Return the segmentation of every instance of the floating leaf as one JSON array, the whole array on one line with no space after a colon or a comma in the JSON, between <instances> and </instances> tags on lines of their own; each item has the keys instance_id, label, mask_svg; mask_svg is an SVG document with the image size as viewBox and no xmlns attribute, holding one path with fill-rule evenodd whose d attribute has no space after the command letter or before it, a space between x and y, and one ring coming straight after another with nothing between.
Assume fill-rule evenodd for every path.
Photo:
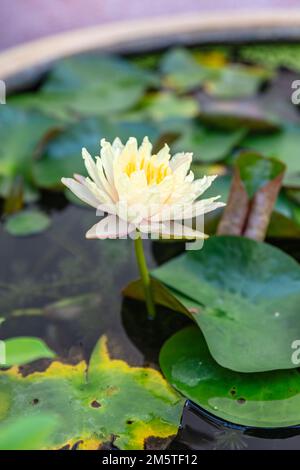
<instances>
[{"instance_id":1,"label":"floating leaf","mask_svg":"<svg viewBox=\"0 0 300 470\"><path fill-rule=\"evenodd\" d=\"M164 284L185 308L188 314L192 313L193 318L202 330L212 355L219 364L230 369L242 372L254 372L279 369L287 369L297 367L291 360L292 351L291 346L294 340L300 337L300 322L298 312L298 307L300 300L300 267L296 261L273 246L240 237L219 236L209 238L205 243L203 249L190 251L161 266L152 272L153 277Z\"/></svg>"},{"instance_id":2,"label":"floating leaf","mask_svg":"<svg viewBox=\"0 0 300 470\"><path fill-rule=\"evenodd\" d=\"M181 91L188 91L194 88L201 86L205 80L212 78L214 75L214 70L204 65L200 64L188 50L181 48L172 49L163 56L160 66L160 70L163 77L163 83L166 87Z\"/></svg>"},{"instance_id":3,"label":"floating leaf","mask_svg":"<svg viewBox=\"0 0 300 470\"><path fill-rule=\"evenodd\" d=\"M59 415L62 422L56 433L48 438L45 448L74 447L88 449L96 449L104 443L113 441L114 445L122 449L143 449L148 437L168 438L177 432L184 401L168 385L158 371L150 368L131 367L123 361L109 358L106 339L102 336L92 355L86 377L86 364L82 362L75 366L67 365L54 361L45 372L36 372L23 378L16 367L0 374L0 392L2 399L1 415L3 426L11 419L15 419L25 412L38 416L46 411Z\"/></svg>"},{"instance_id":4,"label":"floating leaf","mask_svg":"<svg viewBox=\"0 0 300 470\"><path fill-rule=\"evenodd\" d=\"M45 100L47 103L57 101L59 114L66 112L75 112L81 115L95 115L102 116L111 113L121 112L130 108L138 102L147 88L158 83L154 75L126 61L119 58L100 56L85 56L77 58L69 58L58 63L51 72L49 77L43 87L40 99Z\"/></svg>"},{"instance_id":5,"label":"floating leaf","mask_svg":"<svg viewBox=\"0 0 300 470\"><path fill-rule=\"evenodd\" d=\"M26 112L6 105L0 107L0 139L1 143L0 154L0 175L8 176L12 177L21 174L27 179L31 179L31 163L33 158L33 154L39 143L48 131L54 127L55 121L37 112Z\"/></svg>"},{"instance_id":6,"label":"floating leaf","mask_svg":"<svg viewBox=\"0 0 300 470\"><path fill-rule=\"evenodd\" d=\"M43 341L37 338L32 337L20 337L16 338L11 338L4 341L5 349L5 361L2 365L8 366L19 365L25 364L41 358L54 358L55 354L51 351Z\"/></svg>"},{"instance_id":7,"label":"floating leaf","mask_svg":"<svg viewBox=\"0 0 300 470\"><path fill-rule=\"evenodd\" d=\"M224 159L243 138L246 134L246 130L242 129L230 131L224 131L216 129L208 128L198 125L187 126L182 135L174 144L174 151L178 152L182 151L189 152L193 152L193 162L215 162Z\"/></svg>"},{"instance_id":8,"label":"floating leaf","mask_svg":"<svg viewBox=\"0 0 300 470\"><path fill-rule=\"evenodd\" d=\"M14 215L8 218L5 224L5 228L7 232L14 236L24 236L33 235L42 232L50 227L51 221L47 215L35 209L36 210L25 210Z\"/></svg>"},{"instance_id":9,"label":"floating leaf","mask_svg":"<svg viewBox=\"0 0 300 470\"><path fill-rule=\"evenodd\" d=\"M43 413L35 416L26 416L18 418L8 422L4 425L0 426L0 450L40 450L45 444L58 427L59 423L59 418L54 415L47 413Z\"/></svg>"},{"instance_id":10,"label":"floating leaf","mask_svg":"<svg viewBox=\"0 0 300 470\"><path fill-rule=\"evenodd\" d=\"M152 94L144 99L143 106L139 112L140 117L144 118L147 117L156 121L162 121L170 119L185 118L191 118L196 116L199 112L198 105L194 98L190 97L180 97L168 92L159 92L161 93Z\"/></svg>"},{"instance_id":11,"label":"floating leaf","mask_svg":"<svg viewBox=\"0 0 300 470\"><path fill-rule=\"evenodd\" d=\"M277 158L286 164L287 168L287 177L284 181L284 185L289 176L299 172L300 168L299 159L300 137L300 126L288 126L278 133L266 134L249 135L241 144L242 147L260 152L266 156ZM299 174L298 177L300 179Z\"/></svg>"},{"instance_id":12,"label":"floating leaf","mask_svg":"<svg viewBox=\"0 0 300 470\"><path fill-rule=\"evenodd\" d=\"M254 95L262 84L265 81L270 78L272 74L268 71L261 68L245 66L240 64L232 64L223 67L215 78L206 84L205 89L207 92L215 97L222 98L242 98Z\"/></svg>"},{"instance_id":13,"label":"floating leaf","mask_svg":"<svg viewBox=\"0 0 300 470\"><path fill-rule=\"evenodd\" d=\"M36 111L42 113L62 122L62 124L76 122L79 118L70 110L69 103L70 99L63 96L58 96L54 93L32 92L34 93L28 93L18 94L9 98L9 104L21 110L32 111Z\"/></svg>"},{"instance_id":14,"label":"floating leaf","mask_svg":"<svg viewBox=\"0 0 300 470\"><path fill-rule=\"evenodd\" d=\"M185 396L216 416L227 421L246 426L263 427L281 427L299 425L300 419L300 373L296 370L289 370L250 374L234 372L221 367L212 357L208 349L203 336L198 328L192 326L184 329L174 335L164 344L160 354L160 364L164 374L168 381Z\"/></svg>"}]
</instances>

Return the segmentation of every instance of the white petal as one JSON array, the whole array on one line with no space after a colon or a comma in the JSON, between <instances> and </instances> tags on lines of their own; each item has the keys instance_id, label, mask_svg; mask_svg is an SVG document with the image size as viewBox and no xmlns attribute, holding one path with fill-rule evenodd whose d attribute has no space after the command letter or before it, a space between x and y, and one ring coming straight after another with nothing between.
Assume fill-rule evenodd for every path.
<instances>
[{"instance_id":1,"label":"white petal","mask_svg":"<svg viewBox=\"0 0 300 470\"><path fill-rule=\"evenodd\" d=\"M193 189L195 192L195 194L196 198L200 196L211 186L212 182L216 179L218 175L212 175L210 176L204 176L203 178L196 180L192 183L193 185Z\"/></svg>"},{"instance_id":2,"label":"white petal","mask_svg":"<svg viewBox=\"0 0 300 470\"><path fill-rule=\"evenodd\" d=\"M157 160L158 164L164 163L168 163L171 157L170 153L170 149L168 145L166 143L163 148L157 153Z\"/></svg>"},{"instance_id":3,"label":"white petal","mask_svg":"<svg viewBox=\"0 0 300 470\"><path fill-rule=\"evenodd\" d=\"M112 200L112 201L116 202L118 199L118 194L114 185L108 181L104 172L102 161L99 157L96 157L96 165L98 174L99 184L102 188L108 194Z\"/></svg>"},{"instance_id":4,"label":"white petal","mask_svg":"<svg viewBox=\"0 0 300 470\"><path fill-rule=\"evenodd\" d=\"M113 215L109 215L93 226L86 234L86 238L91 239L105 239L109 238L114 239L127 237L128 234L135 230L135 228L133 225L129 224L124 221Z\"/></svg>"},{"instance_id":5,"label":"white petal","mask_svg":"<svg viewBox=\"0 0 300 470\"><path fill-rule=\"evenodd\" d=\"M96 165L93 159L89 153L86 148L82 148L82 156L84 160L85 165L88 173L91 179L97 184L99 184L99 180L98 178Z\"/></svg>"},{"instance_id":6,"label":"white petal","mask_svg":"<svg viewBox=\"0 0 300 470\"><path fill-rule=\"evenodd\" d=\"M119 153L117 150L121 151L119 146L116 146L116 148L112 148L111 144L104 139L102 139L101 142L101 150L100 154L101 156L101 160L105 173L105 175L109 183L111 184L115 183L114 182L113 166L114 160Z\"/></svg>"},{"instance_id":7,"label":"white petal","mask_svg":"<svg viewBox=\"0 0 300 470\"><path fill-rule=\"evenodd\" d=\"M62 178L61 180L63 184L67 187L80 199L93 207L98 208L101 202L86 186L71 178Z\"/></svg>"},{"instance_id":8,"label":"white petal","mask_svg":"<svg viewBox=\"0 0 300 470\"><path fill-rule=\"evenodd\" d=\"M202 214L205 214L210 212L218 208L223 207L226 205L224 202L219 201L215 201L221 197L222 196L217 196L215 197L214 197L197 201L192 205L192 217L196 217Z\"/></svg>"},{"instance_id":9,"label":"white petal","mask_svg":"<svg viewBox=\"0 0 300 470\"><path fill-rule=\"evenodd\" d=\"M159 236L166 239L174 239L172 238L181 239L204 239L209 237L206 234L193 229L187 225L183 225L177 222L170 221L167 223L159 223L153 222L143 223L138 226L138 228L141 232Z\"/></svg>"}]
</instances>

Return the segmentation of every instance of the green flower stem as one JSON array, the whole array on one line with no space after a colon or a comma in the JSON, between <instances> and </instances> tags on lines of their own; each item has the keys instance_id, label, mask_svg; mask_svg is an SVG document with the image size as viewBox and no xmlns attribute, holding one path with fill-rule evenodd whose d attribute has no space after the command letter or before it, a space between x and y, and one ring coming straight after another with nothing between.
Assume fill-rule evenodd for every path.
<instances>
[{"instance_id":1,"label":"green flower stem","mask_svg":"<svg viewBox=\"0 0 300 470\"><path fill-rule=\"evenodd\" d=\"M143 242L141 237L139 233L135 241L135 251L138 265L140 274L143 284L146 304L148 312L149 318L153 319L156 314L155 306L152 293L151 284L151 280L147 266L143 246Z\"/></svg>"}]
</instances>

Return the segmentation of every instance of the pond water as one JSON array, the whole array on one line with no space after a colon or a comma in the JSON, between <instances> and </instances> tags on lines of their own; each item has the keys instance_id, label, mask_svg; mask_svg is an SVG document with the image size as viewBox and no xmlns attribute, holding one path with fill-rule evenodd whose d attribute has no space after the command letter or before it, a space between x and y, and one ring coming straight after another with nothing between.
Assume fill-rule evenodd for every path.
<instances>
[{"instance_id":1,"label":"pond water","mask_svg":"<svg viewBox=\"0 0 300 470\"><path fill-rule=\"evenodd\" d=\"M63 196L51 197L52 204L46 199L42 204L44 210L51 212L52 226L40 235L28 237L13 237L1 229L0 236L0 276L1 280L0 315L8 319L0 327L0 334L3 339L19 336L36 336L45 340L64 363L76 363L83 359L88 360L92 350L99 337L104 334L109 338L109 349L112 357L125 359L129 364L158 368L158 353L164 341L190 321L186 317L160 307L155 321L148 321L144 303L122 298L121 291L130 281L138 277L132 240L87 241L84 236L86 231L95 221L95 211L67 203ZM231 449L300 448L300 430L295 428L278 431L247 430L215 418L188 401L183 411L182 425L176 438L170 445L170 449L211 449L226 448ZM183 244L145 241L148 264L153 267L183 251ZM24 374L47 368L49 360L40 360L22 367ZM287 243L285 248L278 240L277 243L289 251L295 251L299 244Z\"/></svg>"},{"instance_id":2,"label":"pond water","mask_svg":"<svg viewBox=\"0 0 300 470\"><path fill-rule=\"evenodd\" d=\"M24 182L33 173L39 202L35 207L50 216L51 226L39 235L14 238L0 223L0 318L7 318L0 326L0 339L29 335L43 339L63 363L74 364L89 359L94 346L102 335L107 335L111 358L121 358L131 365L158 368L159 351L165 340L192 321L180 314L159 306L156 319L149 321L144 303L122 297L122 291L138 274L132 240L85 240L85 233L95 222L94 210L70 203L62 193L56 192L62 176L69 176L83 167L80 152L84 144L93 155L98 149L100 137L137 135L138 139L147 134L157 144L162 137L169 141L172 151L190 150L200 157L194 164L196 177L217 172L221 175L217 191L225 202L228 195L233 162L240 149L253 149L270 156L280 147L281 157L287 164L288 176L275 208L278 213L270 233L291 238L267 240L300 261L299 227L300 211L298 150L300 139L299 125L300 121L299 106L291 105L291 83L299 76L297 59L300 49L287 60L285 49L280 47L273 53L277 61L264 70L249 67L253 61L265 66L261 59L241 54L233 50L204 55L196 49L191 57L186 51L149 56L143 66L143 57L129 57L141 70L132 69L124 63L111 62L104 89L91 86L90 76L102 76L108 64L91 56L86 63L77 63L71 73L66 65L47 77L38 86L34 97L22 93L10 98L11 112L2 118L10 124L2 134L3 141L8 136L5 148L14 150L15 132L31 137L29 141L20 139L13 155L5 150L2 156L4 173L8 180L23 173ZM300 431L297 427L268 430L240 427L216 418L187 400L183 411L181 427L169 449L300 449ZM29 161L23 150L28 145L36 150L38 121L30 115L23 133L22 116L32 108L53 119L63 132L47 136L40 157ZM151 269L184 251L184 243L144 241L146 256ZM46 85L60 93L60 86L73 89L73 73L79 80L79 100L50 100ZM49 360L43 359L21 367L23 375L48 368ZM208 74L203 84L199 77L199 64L208 72L211 66L217 75ZM12 162L19 162L20 154L26 163L14 173ZM205 230L209 234L215 233L217 216ZM191 68L191 84L188 74L181 74L187 63ZM236 122L228 132L227 123L231 118ZM111 77L121 73L121 80L111 81ZM21 129L15 129L18 115ZM2 184L0 191L9 199ZM90 95L91 90L98 90L96 96ZM277 130L277 120L281 121L281 128ZM40 129L41 136L45 136L45 129ZM123 81L128 72L131 79ZM140 90L141 76L145 82ZM30 199L26 203L35 208ZM247 87L239 89L241 83Z\"/></svg>"}]
</instances>

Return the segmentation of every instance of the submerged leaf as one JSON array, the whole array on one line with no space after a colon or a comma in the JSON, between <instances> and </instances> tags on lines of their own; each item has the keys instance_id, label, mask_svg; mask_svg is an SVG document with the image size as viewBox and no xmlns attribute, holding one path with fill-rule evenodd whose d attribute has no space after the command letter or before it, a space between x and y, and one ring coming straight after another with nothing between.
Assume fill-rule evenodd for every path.
<instances>
[{"instance_id":1,"label":"submerged leaf","mask_svg":"<svg viewBox=\"0 0 300 470\"><path fill-rule=\"evenodd\" d=\"M77 443L77 448L90 449L97 449L102 443L109 442L122 449L143 449L146 438L151 436L163 439L173 435L177 432L183 405L183 401L165 381L159 372L150 368L130 367L125 361L112 359L108 355L106 338L102 337L93 352L86 377L86 364L82 362L75 366L67 365L54 361L45 372L36 372L23 378L16 367L0 374L0 392L3 404L0 417L4 426L11 419L15 418L25 411L34 416L38 416L46 411L60 415L62 422L56 433L48 438L44 447L51 448L71 447Z\"/></svg>"}]
</instances>

